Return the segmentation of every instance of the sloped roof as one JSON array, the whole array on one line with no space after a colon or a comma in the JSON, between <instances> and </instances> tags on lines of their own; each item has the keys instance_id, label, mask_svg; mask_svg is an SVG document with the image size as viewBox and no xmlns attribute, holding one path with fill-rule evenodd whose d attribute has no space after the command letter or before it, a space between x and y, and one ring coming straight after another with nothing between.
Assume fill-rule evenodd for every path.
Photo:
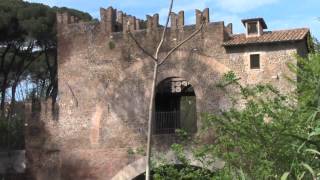
<instances>
[{"instance_id":1,"label":"sloped roof","mask_svg":"<svg viewBox=\"0 0 320 180\"><path fill-rule=\"evenodd\" d=\"M307 35L309 33L309 29L307 28L300 28L298 29L285 30L275 31L270 31L264 32L261 36L255 37L246 37L246 34L236 34L231 36L229 40L225 41L222 46L231 46L246 45L255 44L276 43L281 42L296 41L303 40Z\"/></svg>"}]
</instances>

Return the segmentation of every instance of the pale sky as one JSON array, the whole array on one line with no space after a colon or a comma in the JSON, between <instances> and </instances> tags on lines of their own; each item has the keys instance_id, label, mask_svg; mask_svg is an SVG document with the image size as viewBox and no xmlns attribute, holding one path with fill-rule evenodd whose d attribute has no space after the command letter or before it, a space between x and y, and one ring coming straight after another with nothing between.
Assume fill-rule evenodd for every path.
<instances>
[{"instance_id":1,"label":"pale sky","mask_svg":"<svg viewBox=\"0 0 320 180\"><path fill-rule=\"evenodd\" d=\"M287 29L305 27L310 28L312 34L318 39L320 39L320 0L248 0L179 0L175 0L174 7L174 11L185 10L185 18L187 24L195 24L195 9L199 9L201 10L207 7L210 7L210 15L211 21L225 21L225 24L232 22L236 33L241 33L245 31L241 23L241 19L260 17L264 18L268 26L268 30L272 30ZM160 15L161 22L164 22L167 11L169 0L26 0L32 2L37 2L49 5L50 6L63 6L76 9L90 13L95 18L99 18L99 8L112 6L127 13L142 19L145 19L145 15L150 14L159 13Z\"/></svg>"}]
</instances>

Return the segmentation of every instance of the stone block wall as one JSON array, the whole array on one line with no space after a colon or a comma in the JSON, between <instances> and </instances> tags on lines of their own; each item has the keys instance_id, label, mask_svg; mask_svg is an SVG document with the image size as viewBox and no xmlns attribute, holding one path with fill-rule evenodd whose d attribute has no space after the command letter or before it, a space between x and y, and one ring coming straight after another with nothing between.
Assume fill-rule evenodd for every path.
<instances>
[{"instance_id":1,"label":"stone block wall","mask_svg":"<svg viewBox=\"0 0 320 180\"><path fill-rule=\"evenodd\" d=\"M282 93L286 93L291 92L295 89L295 85L289 82L287 78L292 78L290 79L296 80L295 74L291 72L288 68L289 63L296 64L296 56L299 55L300 46L298 43L284 43L280 44L268 45L229 48L227 52L229 56L228 65L241 79L241 83L252 85L260 83L267 83L271 84L279 89ZM250 69L250 54L260 54L260 69ZM300 55L304 56L306 54L300 54Z\"/></svg>"},{"instance_id":2,"label":"stone block wall","mask_svg":"<svg viewBox=\"0 0 320 180\"><path fill-rule=\"evenodd\" d=\"M149 53L153 54L160 39L163 26L159 25L159 15L147 16L146 22L111 8L101 10L101 22L97 23L85 22L79 22L66 14L58 14L58 53L59 95L57 103L59 110L57 118L53 118L52 113L42 108L42 113L35 115L42 125L41 136L34 137L33 142L40 142L29 147L30 166L36 180L49 179L75 179L88 180L95 179L99 180L121 177L131 178L143 169L145 161L143 155L129 153L137 150L146 149L148 108L153 70L153 61L140 50L126 32L130 31L137 40ZM164 56L168 51L198 28L203 19L206 24L201 32L172 54L169 58L159 69L158 83L167 78L174 77L180 77L190 82L196 93L197 126L201 128L201 114L207 112L217 112L222 108L228 107L228 101L223 92L215 86L225 73L232 70L247 84L272 81L276 85L283 86L282 79L273 79L276 75L287 71L284 66L285 62L294 61L291 55L297 51L298 45L292 44L251 48L241 48L227 49L221 44L232 36L232 25L225 26L223 22L210 22L209 9L202 11L196 10L196 25L184 25L184 12L172 13L171 20L171 26L162 49L160 56ZM157 151L167 152L171 143L177 142L177 137L173 135L153 135L153 148ZM262 52L263 71L251 72L247 67L247 55L256 51ZM52 162L46 166L38 163L42 158ZM56 172L54 177L51 172Z\"/></svg>"}]
</instances>

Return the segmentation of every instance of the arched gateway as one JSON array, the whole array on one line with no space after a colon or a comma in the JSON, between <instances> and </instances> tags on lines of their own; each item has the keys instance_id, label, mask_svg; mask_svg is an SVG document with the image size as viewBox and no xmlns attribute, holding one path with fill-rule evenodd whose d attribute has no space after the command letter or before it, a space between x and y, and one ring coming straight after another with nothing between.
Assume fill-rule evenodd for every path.
<instances>
[{"instance_id":1,"label":"arched gateway","mask_svg":"<svg viewBox=\"0 0 320 180\"><path fill-rule=\"evenodd\" d=\"M162 81L158 84L156 92L155 107L154 134L174 134L176 129L183 129L189 132L195 132L197 127L196 116L196 96L193 88L191 84L185 79L176 77L171 77L173 78L168 78Z\"/></svg>"},{"instance_id":2,"label":"arched gateway","mask_svg":"<svg viewBox=\"0 0 320 180\"><path fill-rule=\"evenodd\" d=\"M142 158L138 160L125 167L118 172L111 180L131 180L137 177L145 172L146 162L147 162L146 158Z\"/></svg>"}]
</instances>

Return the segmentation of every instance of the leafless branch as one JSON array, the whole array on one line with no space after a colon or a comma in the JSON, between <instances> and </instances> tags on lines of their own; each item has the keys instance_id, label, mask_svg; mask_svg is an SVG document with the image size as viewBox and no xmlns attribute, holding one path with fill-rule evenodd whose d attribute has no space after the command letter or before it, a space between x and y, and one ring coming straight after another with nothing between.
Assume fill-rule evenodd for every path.
<instances>
[{"instance_id":1,"label":"leafless branch","mask_svg":"<svg viewBox=\"0 0 320 180\"><path fill-rule=\"evenodd\" d=\"M170 50L167 54L158 64L159 65L163 64L166 59L168 59L168 57L180 47L196 35L201 31L204 26L204 23L202 23L199 29L192 33L192 34L182 41L176 46Z\"/></svg>"},{"instance_id":2,"label":"leafless branch","mask_svg":"<svg viewBox=\"0 0 320 180\"><path fill-rule=\"evenodd\" d=\"M69 89L76 104L76 107L78 107L78 100L73 90L67 81L66 84L67 85Z\"/></svg>"},{"instance_id":3,"label":"leafless branch","mask_svg":"<svg viewBox=\"0 0 320 180\"><path fill-rule=\"evenodd\" d=\"M135 38L131 32L129 30L128 35L129 33L130 38L132 38L139 49L145 54L150 57L151 57L154 62L157 62L157 59L145 49L141 46L141 45L137 40L136 38L135 40Z\"/></svg>"},{"instance_id":4,"label":"leafless branch","mask_svg":"<svg viewBox=\"0 0 320 180\"><path fill-rule=\"evenodd\" d=\"M158 61L158 57L160 50L160 49L162 46L164 42L166 33L168 26L172 11L173 4L173 0L171 0L170 5L170 6L167 17L166 23L162 34L161 39L158 46L156 51L155 53L155 57Z\"/></svg>"},{"instance_id":5,"label":"leafless branch","mask_svg":"<svg viewBox=\"0 0 320 180\"><path fill-rule=\"evenodd\" d=\"M170 7L168 13L167 20L164 29L162 33L161 39L155 53L155 57L154 55L155 60L153 76L152 87L150 102L149 107L148 129L147 140L147 152L146 157L147 155L146 174L146 180L150 180L150 176L151 158L151 145L152 127L152 123L153 107L155 100L155 92L156 84L158 69L158 58L160 50L164 42L166 33L168 26L172 10L174 0L171 0L170 3Z\"/></svg>"}]
</instances>

